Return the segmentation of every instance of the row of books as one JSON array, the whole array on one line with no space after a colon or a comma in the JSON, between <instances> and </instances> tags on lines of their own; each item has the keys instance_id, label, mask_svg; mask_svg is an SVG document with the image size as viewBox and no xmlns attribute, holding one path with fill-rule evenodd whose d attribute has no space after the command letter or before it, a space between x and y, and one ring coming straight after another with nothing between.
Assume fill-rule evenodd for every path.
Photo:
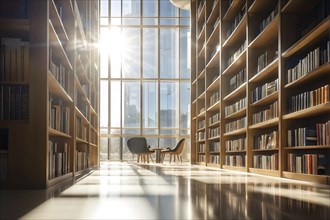
<instances>
[{"instance_id":1,"label":"row of books","mask_svg":"<svg viewBox=\"0 0 330 220\"><path fill-rule=\"evenodd\" d=\"M49 100L49 107L50 105L49 112L49 126L54 129L58 131L60 131L67 134L70 134L70 108L64 104L64 102L59 98L55 96L50 95Z\"/></svg>"},{"instance_id":2,"label":"row of books","mask_svg":"<svg viewBox=\"0 0 330 220\"><path fill-rule=\"evenodd\" d=\"M228 123L225 124L225 132L229 132L237 130L243 128L245 128L247 123L246 117L242 117L244 118L241 118L235 121Z\"/></svg>"},{"instance_id":3,"label":"row of books","mask_svg":"<svg viewBox=\"0 0 330 220\"><path fill-rule=\"evenodd\" d=\"M320 66L328 62L330 62L330 41L327 41L325 45L324 43L323 45L316 48L308 53L304 58L300 59L291 58L288 62L287 79L287 83L290 83L295 81L311 72L316 69Z\"/></svg>"},{"instance_id":4,"label":"row of books","mask_svg":"<svg viewBox=\"0 0 330 220\"><path fill-rule=\"evenodd\" d=\"M214 127L216 128L210 128L209 131L209 138L212 138L220 136L220 128L218 127Z\"/></svg>"},{"instance_id":5,"label":"row of books","mask_svg":"<svg viewBox=\"0 0 330 220\"><path fill-rule=\"evenodd\" d=\"M220 142L216 141L217 142L210 142L209 145L209 151L212 152L220 152Z\"/></svg>"},{"instance_id":6,"label":"row of books","mask_svg":"<svg viewBox=\"0 0 330 220\"><path fill-rule=\"evenodd\" d=\"M246 150L246 145L247 141L246 138L237 138L239 139L229 140L225 142L226 152L237 151L242 151Z\"/></svg>"},{"instance_id":7,"label":"row of books","mask_svg":"<svg viewBox=\"0 0 330 220\"><path fill-rule=\"evenodd\" d=\"M83 123L83 119L81 117L77 116L76 117L76 125L75 123L76 131L76 137L77 137L83 140L88 141L88 126Z\"/></svg>"},{"instance_id":8,"label":"row of books","mask_svg":"<svg viewBox=\"0 0 330 220\"><path fill-rule=\"evenodd\" d=\"M288 156L288 170L289 172L300 173L316 175L330 175L330 154L297 154L289 153Z\"/></svg>"},{"instance_id":9,"label":"row of books","mask_svg":"<svg viewBox=\"0 0 330 220\"><path fill-rule=\"evenodd\" d=\"M91 129L90 132L91 130L90 141L91 143L96 145L97 144L98 136L97 132L95 130Z\"/></svg>"},{"instance_id":10,"label":"row of books","mask_svg":"<svg viewBox=\"0 0 330 220\"><path fill-rule=\"evenodd\" d=\"M205 159L205 155L201 154L199 155L198 156L198 161L201 162L205 162L206 160Z\"/></svg>"},{"instance_id":11,"label":"row of books","mask_svg":"<svg viewBox=\"0 0 330 220\"><path fill-rule=\"evenodd\" d=\"M66 68L66 67L61 64L57 65L53 62L53 57L52 53L53 53L52 49L50 46L49 55L49 69L51 73L54 77L64 89L64 90L68 92L69 84L69 72Z\"/></svg>"},{"instance_id":12,"label":"row of books","mask_svg":"<svg viewBox=\"0 0 330 220\"><path fill-rule=\"evenodd\" d=\"M246 6L244 3L244 5L240 11L238 13L230 25L226 33L226 39L228 39L228 37L232 34L243 18L246 12Z\"/></svg>"},{"instance_id":13,"label":"row of books","mask_svg":"<svg viewBox=\"0 0 330 220\"><path fill-rule=\"evenodd\" d=\"M205 119L204 119L198 122L198 129L206 128L205 127Z\"/></svg>"},{"instance_id":14,"label":"row of books","mask_svg":"<svg viewBox=\"0 0 330 220\"><path fill-rule=\"evenodd\" d=\"M217 122L219 122L220 118L220 113L217 113L213 115L214 116L209 117L208 121L209 119L209 125L211 125Z\"/></svg>"},{"instance_id":15,"label":"row of books","mask_svg":"<svg viewBox=\"0 0 330 220\"><path fill-rule=\"evenodd\" d=\"M246 69L245 67L237 73L235 76L230 79L229 84L229 89L230 91L228 92L232 92L233 91L241 85L246 82Z\"/></svg>"},{"instance_id":16,"label":"row of books","mask_svg":"<svg viewBox=\"0 0 330 220\"><path fill-rule=\"evenodd\" d=\"M259 26L259 33L261 33L265 28L266 27L268 26L278 13L278 4L276 4L274 10L272 11L271 12L265 19L263 19Z\"/></svg>"},{"instance_id":17,"label":"row of books","mask_svg":"<svg viewBox=\"0 0 330 220\"><path fill-rule=\"evenodd\" d=\"M228 116L232 114L245 108L246 108L247 100L247 98L245 97L241 99L235 103L231 105L227 106L225 106L225 116Z\"/></svg>"},{"instance_id":18,"label":"row of books","mask_svg":"<svg viewBox=\"0 0 330 220\"><path fill-rule=\"evenodd\" d=\"M209 158L209 163L216 164L220 164L220 156L218 155L210 155Z\"/></svg>"},{"instance_id":19,"label":"row of books","mask_svg":"<svg viewBox=\"0 0 330 220\"><path fill-rule=\"evenodd\" d=\"M276 101L270 105L269 108L259 112L252 115L252 124L255 124L263 122L274 118L278 117L278 101Z\"/></svg>"},{"instance_id":20,"label":"row of books","mask_svg":"<svg viewBox=\"0 0 330 220\"><path fill-rule=\"evenodd\" d=\"M315 90L309 91L307 91L289 98L288 103L289 113L298 111L311 107L321 104L329 102L329 85L325 85Z\"/></svg>"},{"instance_id":21,"label":"row of books","mask_svg":"<svg viewBox=\"0 0 330 220\"><path fill-rule=\"evenodd\" d=\"M60 143L50 140L49 141L49 179L52 179L59 176L64 175L70 172L70 154L69 145L66 143Z\"/></svg>"},{"instance_id":22,"label":"row of books","mask_svg":"<svg viewBox=\"0 0 330 220\"><path fill-rule=\"evenodd\" d=\"M203 131L201 131L197 133L198 137L197 137L199 141L204 140L205 140L205 132Z\"/></svg>"},{"instance_id":23,"label":"row of books","mask_svg":"<svg viewBox=\"0 0 330 220\"><path fill-rule=\"evenodd\" d=\"M88 154L85 152L77 151L76 158L76 169L77 171L87 169L89 165L88 164Z\"/></svg>"},{"instance_id":24,"label":"row of books","mask_svg":"<svg viewBox=\"0 0 330 220\"><path fill-rule=\"evenodd\" d=\"M274 170L278 170L279 168L279 154L277 153L270 155L253 155L253 166L254 168L263 169Z\"/></svg>"},{"instance_id":25,"label":"row of books","mask_svg":"<svg viewBox=\"0 0 330 220\"><path fill-rule=\"evenodd\" d=\"M275 80L268 83L266 83L263 85L255 88L252 92L252 101L255 102L264 98L268 96L277 91L278 91L279 87L278 83L278 79L275 79Z\"/></svg>"},{"instance_id":26,"label":"row of books","mask_svg":"<svg viewBox=\"0 0 330 220\"><path fill-rule=\"evenodd\" d=\"M77 97L76 95L77 99L75 99L76 106L83 115L87 118L89 118L88 115L89 110L89 106L86 104L85 100L86 100L82 95L78 95Z\"/></svg>"},{"instance_id":27,"label":"row of books","mask_svg":"<svg viewBox=\"0 0 330 220\"><path fill-rule=\"evenodd\" d=\"M211 106L218 102L220 98L219 91L216 91L210 98L210 106Z\"/></svg>"},{"instance_id":28,"label":"row of books","mask_svg":"<svg viewBox=\"0 0 330 220\"><path fill-rule=\"evenodd\" d=\"M199 144L198 147L198 152L205 152L205 144L203 143L204 144Z\"/></svg>"},{"instance_id":29,"label":"row of books","mask_svg":"<svg viewBox=\"0 0 330 220\"><path fill-rule=\"evenodd\" d=\"M247 47L247 42L246 39L243 43L232 56L228 59L227 64L225 67L226 68L232 64L240 55Z\"/></svg>"},{"instance_id":30,"label":"row of books","mask_svg":"<svg viewBox=\"0 0 330 220\"><path fill-rule=\"evenodd\" d=\"M29 86L27 85L0 85L0 120L28 120L29 118Z\"/></svg>"},{"instance_id":31,"label":"row of books","mask_svg":"<svg viewBox=\"0 0 330 220\"><path fill-rule=\"evenodd\" d=\"M299 128L288 130L288 145L289 147L300 146L305 146L326 145L330 145L330 121L329 121L325 123L318 123L314 126L308 127Z\"/></svg>"},{"instance_id":32,"label":"row of books","mask_svg":"<svg viewBox=\"0 0 330 220\"><path fill-rule=\"evenodd\" d=\"M271 149L278 148L278 131L272 131L274 132L263 134L258 136L254 136L253 145L255 150L256 149Z\"/></svg>"},{"instance_id":33,"label":"row of books","mask_svg":"<svg viewBox=\"0 0 330 220\"><path fill-rule=\"evenodd\" d=\"M17 38L1 38L0 57L0 82L23 83L29 83L29 43L21 41L21 39Z\"/></svg>"},{"instance_id":34,"label":"row of books","mask_svg":"<svg viewBox=\"0 0 330 220\"><path fill-rule=\"evenodd\" d=\"M246 162L246 155L226 155L225 160L225 164L229 166L244 167Z\"/></svg>"},{"instance_id":35,"label":"row of books","mask_svg":"<svg viewBox=\"0 0 330 220\"><path fill-rule=\"evenodd\" d=\"M258 57L257 64L257 73L264 69L266 67L274 60L278 57L278 51L276 50L269 50L267 51L266 51Z\"/></svg>"}]
</instances>

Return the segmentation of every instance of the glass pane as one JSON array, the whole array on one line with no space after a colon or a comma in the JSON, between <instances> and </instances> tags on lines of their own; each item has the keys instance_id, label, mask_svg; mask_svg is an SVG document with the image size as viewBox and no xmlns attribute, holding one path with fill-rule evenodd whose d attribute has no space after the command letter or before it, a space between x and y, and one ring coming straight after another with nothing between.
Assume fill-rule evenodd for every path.
<instances>
[{"instance_id":1,"label":"glass pane","mask_svg":"<svg viewBox=\"0 0 330 220\"><path fill-rule=\"evenodd\" d=\"M180 77L189 79L190 77L190 37L190 33L188 28L181 28L180 31Z\"/></svg>"},{"instance_id":2,"label":"glass pane","mask_svg":"<svg viewBox=\"0 0 330 220\"><path fill-rule=\"evenodd\" d=\"M144 28L143 31L143 77L146 78L157 78L158 76L158 29L154 28Z\"/></svg>"},{"instance_id":3,"label":"glass pane","mask_svg":"<svg viewBox=\"0 0 330 220\"><path fill-rule=\"evenodd\" d=\"M140 51L141 45L140 28L123 28L122 45L122 69L123 77L132 78L139 78L140 76Z\"/></svg>"},{"instance_id":4,"label":"glass pane","mask_svg":"<svg viewBox=\"0 0 330 220\"><path fill-rule=\"evenodd\" d=\"M143 18L143 25L157 25L158 19L156 18Z\"/></svg>"},{"instance_id":5,"label":"glass pane","mask_svg":"<svg viewBox=\"0 0 330 220\"><path fill-rule=\"evenodd\" d=\"M106 17L110 16L108 15L109 11L109 1L107 0L101 0L100 3L100 16Z\"/></svg>"},{"instance_id":6,"label":"glass pane","mask_svg":"<svg viewBox=\"0 0 330 220\"><path fill-rule=\"evenodd\" d=\"M160 2L160 16L163 17L178 17L178 8L175 7L170 1L170 0L165 1L163 0L161 1Z\"/></svg>"},{"instance_id":7,"label":"glass pane","mask_svg":"<svg viewBox=\"0 0 330 220\"><path fill-rule=\"evenodd\" d=\"M189 135L190 134L190 130L189 129L187 130L180 130L180 135Z\"/></svg>"},{"instance_id":8,"label":"glass pane","mask_svg":"<svg viewBox=\"0 0 330 220\"><path fill-rule=\"evenodd\" d=\"M176 135L180 132L177 130L162 130L161 128L160 133L162 135Z\"/></svg>"},{"instance_id":9,"label":"glass pane","mask_svg":"<svg viewBox=\"0 0 330 220\"><path fill-rule=\"evenodd\" d=\"M158 113L157 108L158 110L157 97L157 82L144 82L143 85L143 110L142 108L143 114L142 118L143 122L143 128L156 128L158 124L157 122L158 117Z\"/></svg>"},{"instance_id":10,"label":"glass pane","mask_svg":"<svg viewBox=\"0 0 330 220\"><path fill-rule=\"evenodd\" d=\"M123 82L123 108L122 113L123 119L122 126L126 128L140 128L140 83L138 82Z\"/></svg>"},{"instance_id":11,"label":"glass pane","mask_svg":"<svg viewBox=\"0 0 330 220\"><path fill-rule=\"evenodd\" d=\"M172 149L176 146L177 140L174 138L160 138L159 141L159 146L162 147L170 147Z\"/></svg>"},{"instance_id":12,"label":"glass pane","mask_svg":"<svg viewBox=\"0 0 330 220\"><path fill-rule=\"evenodd\" d=\"M161 82L160 85L160 127L165 128L177 128L178 126L177 114L178 104L178 91L177 87L178 83L176 82Z\"/></svg>"},{"instance_id":13,"label":"glass pane","mask_svg":"<svg viewBox=\"0 0 330 220\"><path fill-rule=\"evenodd\" d=\"M100 130L100 134L108 134L108 128L101 128Z\"/></svg>"},{"instance_id":14,"label":"glass pane","mask_svg":"<svg viewBox=\"0 0 330 220\"><path fill-rule=\"evenodd\" d=\"M150 147L155 148L159 147L158 146L158 139L156 138L145 138L147 139L147 143Z\"/></svg>"},{"instance_id":15,"label":"glass pane","mask_svg":"<svg viewBox=\"0 0 330 220\"><path fill-rule=\"evenodd\" d=\"M152 0L143 0L142 5L143 3L143 17L157 17L158 15L158 1Z\"/></svg>"},{"instance_id":16,"label":"glass pane","mask_svg":"<svg viewBox=\"0 0 330 220\"><path fill-rule=\"evenodd\" d=\"M123 25L140 25L140 19L138 18L123 18Z\"/></svg>"},{"instance_id":17,"label":"glass pane","mask_svg":"<svg viewBox=\"0 0 330 220\"><path fill-rule=\"evenodd\" d=\"M100 77L103 78L107 78L108 76L108 57L110 45L109 44L109 29L106 27L102 27L100 30L100 69Z\"/></svg>"},{"instance_id":18,"label":"glass pane","mask_svg":"<svg viewBox=\"0 0 330 220\"><path fill-rule=\"evenodd\" d=\"M103 17L101 18L100 19L100 25L108 25L109 24L109 20L108 17Z\"/></svg>"},{"instance_id":19,"label":"glass pane","mask_svg":"<svg viewBox=\"0 0 330 220\"><path fill-rule=\"evenodd\" d=\"M160 25L178 25L179 23L177 18L161 18L160 21Z\"/></svg>"},{"instance_id":20,"label":"glass pane","mask_svg":"<svg viewBox=\"0 0 330 220\"><path fill-rule=\"evenodd\" d=\"M190 18L180 18L180 25L190 25Z\"/></svg>"},{"instance_id":21,"label":"glass pane","mask_svg":"<svg viewBox=\"0 0 330 220\"><path fill-rule=\"evenodd\" d=\"M123 17L139 17L140 15L140 0L122 0L123 8Z\"/></svg>"},{"instance_id":22,"label":"glass pane","mask_svg":"<svg viewBox=\"0 0 330 220\"><path fill-rule=\"evenodd\" d=\"M120 17L121 15L121 1L119 0L111 0L111 17Z\"/></svg>"},{"instance_id":23,"label":"glass pane","mask_svg":"<svg viewBox=\"0 0 330 220\"><path fill-rule=\"evenodd\" d=\"M140 128L136 128L134 129L124 129L122 130L122 134L131 134L140 135Z\"/></svg>"},{"instance_id":24,"label":"glass pane","mask_svg":"<svg viewBox=\"0 0 330 220\"><path fill-rule=\"evenodd\" d=\"M158 129L144 129L142 132L144 135L153 134L158 134Z\"/></svg>"},{"instance_id":25,"label":"glass pane","mask_svg":"<svg viewBox=\"0 0 330 220\"><path fill-rule=\"evenodd\" d=\"M108 138L100 138L100 158L101 162L103 160L108 160Z\"/></svg>"},{"instance_id":26,"label":"glass pane","mask_svg":"<svg viewBox=\"0 0 330 220\"><path fill-rule=\"evenodd\" d=\"M121 25L121 18L111 18L111 25Z\"/></svg>"},{"instance_id":27,"label":"glass pane","mask_svg":"<svg viewBox=\"0 0 330 220\"><path fill-rule=\"evenodd\" d=\"M160 77L163 78L178 78L179 76L179 72L178 41L178 29L176 28L170 28L166 29L161 27L160 32Z\"/></svg>"},{"instance_id":28,"label":"glass pane","mask_svg":"<svg viewBox=\"0 0 330 220\"><path fill-rule=\"evenodd\" d=\"M108 127L108 112L109 108L108 103L108 80L101 80L100 85L100 93L102 94L100 97L100 127Z\"/></svg>"},{"instance_id":29,"label":"glass pane","mask_svg":"<svg viewBox=\"0 0 330 220\"><path fill-rule=\"evenodd\" d=\"M111 81L111 127L120 127L121 113L121 96L120 92L121 90L120 81ZM102 92L101 95L102 96L103 96Z\"/></svg>"},{"instance_id":30,"label":"glass pane","mask_svg":"<svg viewBox=\"0 0 330 220\"><path fill-rule=\"evenodd\" d=\"M120 134L121 133L121 129L111 129L111 134Z\"/></svg>"},{"instance_id":31,"label":"glass pane","mask_svg":"<svg viewBox=\"0 0 330 220\"><path fill-rule=\"evenodd\" d=\"M190 83L186 82L188 83L181 82L183 83L180 83L180 128L189 128L190 126Z\"/></svg>"},{"instance_id":32,"label":"glass pane","mask_svg":"<svg viewBox=\"0 0 330 220\"><path fill-rule=\"evenodd\" d=\"M111 77L116 78L120 77L121 75L121 64L122 50L123 46L122 33L120 28L112 27L110 31L110 37L108 41L110 41L110 45L111 63Z\"/></svg>"},{"instance_id":33,"label":"glass pane","mask_svg":"<svg viewBox=\"0 0 330 220\"><path fill-rule=\"evenodd\" d=\"M183 17L190 17L190 10L186 10L180 9L180 16Z\"/></svg>"},{"instance_id":34,"label":"glass pane","mask_svg":"<svg viewBox=\"0 0 330 220\"><path fill-rule=\"evenodd\" d=\"M121 138L110 138L110 153L109 157L111 161L116 161L121 160L120 154L121 152Z\"/></svg>"}]
</instances>

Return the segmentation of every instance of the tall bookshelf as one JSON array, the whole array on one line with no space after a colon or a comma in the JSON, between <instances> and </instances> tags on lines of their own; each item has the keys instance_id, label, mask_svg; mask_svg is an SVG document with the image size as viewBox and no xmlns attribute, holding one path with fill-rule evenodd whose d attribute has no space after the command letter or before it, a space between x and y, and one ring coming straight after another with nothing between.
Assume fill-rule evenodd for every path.
<instances>
[{"instance_id":1,"label":"tall bookshelf","mask_svg":"<svg viewBox=\"0 0 330 220\"><path fill-rule=\"evenodd\" d=\"M191 108L192 162L196 164L279 177L330 184L329 110L330 110L329 90L330 68L330 6L329 1L321 0L308 2L299 0L216 0L212 1L198 0L191 2L192 70L191 84L192 92ZM219 142L219 149L213 146Z\"/></svg>"},{"instance_id":2,"label":"tall bookshelf","mask_svg":"<svg viewBox=\"0 0 330 220\"><path fill-rule=\"evenodd\" d=\"M99 58L97 46L98 37L99 2L92 0L83 1L69 0L58 0L36 1L14 0L14 1L1 1L1 9L6 8L6 12L1 13L1 61L4 78L0 78L1 98L1 107L0 134L5 137L6 141L1 142L1 187L26 188L45 188L63 181L89 172L99 161L98 154L99 150L98 141L99 130L98 125ZM13 108L9 108L9 119L2 114L8 100L2 91L9 88L9 92L15 91L16 98L13 102ZM15 53L16 57L10 54Z\"/></svg>"}]
</instances>

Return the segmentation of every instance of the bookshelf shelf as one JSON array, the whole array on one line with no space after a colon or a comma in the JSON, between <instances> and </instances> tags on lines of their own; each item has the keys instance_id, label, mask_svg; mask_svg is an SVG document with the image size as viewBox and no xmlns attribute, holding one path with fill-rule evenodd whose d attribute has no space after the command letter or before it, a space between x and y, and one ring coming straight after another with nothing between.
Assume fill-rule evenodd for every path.
<instances>
[{"instance_id":1,"label":"bookshelf shelf","mask_svg":"<svg viewBox=\"0 0 330 220\"><path fill-rule=\"evenodd\" d=\"M226 165L221 166L225 169L236 171L241 171L242 172L246 171L246 168L244 167L232 166Z\"/></svg>"},{"instance_id":2,"label":"bookshelf shelf","mask_svg":"<svg viewBox=\"0 0 330 220\"><path fill-rule=\"evenodd\" d=\"M279 151L279 148L272 148L268 149L252 149L252 152L268 152Z\"/></svg>"},{"instance_id":3,"label":"bookshelf shelf","mask_svg":"<svg viewBox=\"0 0 330 220\"><path fill-rule=\"evenodd\" d=\"M275 118L259 123L249 126L250 129L256 129L265 128L272 127L278 125L279 121L279 120L278 116L277 118Z\"/></svg>"},{"instance_id":4,"label":"bookshelf shelf","mask_svg":"<svg viewBox=\"0 0 330 220\"><path fill-rule=\"evenodd\" d=\"M200 128L196 131L205 131L206 127L202 127L204 128Z\"/></svg>"},{"instance_id":5,"label":"bookshelf shelf","mask_svg":"<svg viewBox=\"0 0 330 220\"><path fill-rule=\"evenodd\" d=\"M306 181L314 182L322 184L328 184L328 186L330 182L330 178L329 176L306 174L283 171L282 173L282 177L292 179Z\"/></svg>"},{"instance_id":6,"label":"bookshelf shelf","mask_svg":"<svg viewBox=\"0 0 330 220\"><path fill-rule=\"evenodd\" d=\"M92 143L90 143L90 146L95 147L97 147L97 145Z\"/></svg>"},{"instance_id":7,"label":"bookshelf shelf","mask_svg":"<svg viewBox=\"0 0 330 220\"><path fill-rule=\"evenodd\" d=\"M212 105L206 110L209 111L219 110L220 106L220 100L218 101Z\"/></svg>"},{"instance_id":8,"label":"bookshelf shelf","mask_svg":"<svg viewBox=\"0 0 330 220\"><path fill-rule=\"evenodd\" d=\"M304 76L298 79L293 82L289 83L284 86L284 88L288 89L289 88L294 88L303 85L308 84L312 79L316 79L321 78L329 71L330 67L330 62L328 62L326 63L314 70L308 73Z\"/></svg>"},{"instance_id":9,"label":"bookshelf shelf","mask_svg":"<svg viewBox=\"0 0 330 220\"><path fill-rule=\"evenodd\" d=\"M308 117L314 116L325 113L330 112L330 102L329 102L315 106L302 110L284 115L283 118L284 119L296 119Z\"/></svg>"},{"instance_id":10,"label":"bookshelf shelf","mask_svg":"<svg viewBox=\"0 0 330 220\"><path fill-rule=\"evenodd\" d=\"M224 101L228 101L236 98L240 96L246 91L246 87L247 83L245 82L232 92L223 98Z\"/></svg>"},{"instance_id":11,"label":"bookshelf shelf","mask_svg":"<svg viewBox=\"0 0 330 220\"><path fill-rule=\"evenodd\" d=\"M318 145L314 146L301 146L287 147L282 148L285 150L303 150L318 149L330 149L330 145Z\"/></svg>"},{"instance_id":12,"label":"bookshelf shelf","mask_svg":"<svg viewBox=\"0 0 330 220\"><path fill-rule=\"evenodd\" d=\"M307 34L299 40L282 54L283 57L289 57L300 51L302 49L306 47L319 39L324 37L324 35L327 35L330 28L330 16L329 16L325 19L319 24L314 28Z\"/></svg>"},{"instance_id":13,"label":"bookshelf shelf","mask_svg":"<svg viewBox=\"0 0 330 220\"><path fill-rule=\"evenodd\" d=\"M80 138L76 137L76 141L79 143L88 144L90 143L86 140L84 140Z\"/></svg>"},{"instance_id":14,"label":"bookshelf shelf","mask_svg":"<svg viewBox=\"0 0 330 220\"><path fill-rule=\"evenodd\" d=\"M85 115L77 108L79 107L75 107L75 112L77 115L78 116L83 119L83 123L86 125L89 125L89 122Z\"/></svg>"},{"instance_id":15,"label":"bookshelf shelf","mask_svg":"<svg viewBox=\"0 0 330 220\"><path fill-rule=\"evenodd\" d=\"M268 76L278 68L278 64L279 62L277 57L275 60L274 60L268 65L263 69L253 76L249 81L250 82L258 82Z\"/></svg>"},{"instance_id":16,"label":"bookshelf shelf","mask_svg":"<svg viewBox=\"0 0 330 220\"><path fill-rule=\"evenodd\" d=\"M242 66L246 63L246 50L247 52L246 48L237 58L237 59L234 60L233 63L230 64L222 73L222 75L227 75L231 74L235 72L238 72Z\"/></svg>"},{"instance_id":17,"label":"bookshelf shelf","mask_svg":"<svg viewBox=\"0 0 330 220\"><path fill-rule=\"evenodd\" d=\"M242 109L237 111L225 117L225 119L228 119L239 118L246 115L246 109L248 108L244 108Z\"/></svg>"},{"instance_id":18,"label":"bookshelf shelf","mask_svg":"<svg viewBox=\"0 0 330 220\"><path fill-rule=\"evenodd\" d=\"M68 42L69 40L68 36L66 32L57 9L56 8L56 4L55 6L54 0L53 0L49 2L50 9L49 7L50 18L53 25L58 34L60 39L63 41Z\"/></svg>"},{"instance_id":19,"label":"bookshelf shelf","mask_svg":"<svg viewBox=\"0 0 330 220\"><path fill-rule=\"evenodd\" d=\"M55 136L67 138L72 138L72 136L68 134L61 132L49 127L48 130L49 135L51 136Z\"/></svg>"},{"instance_id":20,"label":"bookshelf shelf","mask_svg":"<svg viewBox=\"0 0 330 220\"><path fill-rule=\"evenodd\" d=\"M25 36L28 32L29 31L30 23L28 19L16 19L4 18L0 18L0 21L1 31L20 36L21 35Z\"/></svg>"},{"instance_id":21,"label":"bookshelf shelf","mask_svg":"<svg viewBox=\"0 0 330 220\"><path fill-rule=\"evenodd\" d=\"M49 21L49 38L50 44L52 47L54 51L53 52L53 56L56 56L65 66L67 68L70 70L73 70L73 68L62 45L62 44L56 33L52 24L50 20Z\"/></svg>"},{"instance_id":22,"label":"bookshelf shelf","mask_svg":"<svg viewBox=\"0 0 330 220\"><path fill-rule=\"evenodd\" d=\"M71 97L69 95L59 83L55 78L51 72L49 70L48 74L49 92L58 96L65 101L72 103L73 101Z\"/></svg>"},{"instance_id":23,"label":"bookshelf shelf","mask_svg":"<svg viewBox=\"0 0 330 220\"><path fill-rule=\"evenodd\" d=\"M220 168L221 167L220 164L211 163L207 163L206 166L217 168Z\"/></svg>"},{"instance_id":24,"label":"bookshelf shelf","mask_svg":"<svg viewBox=\"0 0 330 220\"><path fill-rule=\"evenodd\" d=\"M233 0L229 6L222 19L222 21L229 21L233 19L236 14L243 5L245 2L246 1L237 0Z\"/></svg>"},{"instance_id":25,"label":"bookshelf shelf","mask_svg":"<svg viewBox=\"0 0 330 220\"><path fill-rule=\"evenodd\" d=\"M277 91L273 93L255 102L250 105L251 106L259 106L269 104L277 100L278 99L279 91Z\"/></svg>"},{"instance_id":26,"label":"bookshelf shelf","mask_svg":"<svg viewBox=\"0 0 330 220\"><path fill-rule=\"evenodd\" d=\"M223 48L230 47L234 44L237 39L243 37L246 31L247 16L246 13L238 25L228 38L225 41L222 45Z\"/></svg>"},{"instance_id":27,"label":"bookshelf shelf","mask_svg":"<svg viewBox=\"0 0 330 220\"><path fill-rule=\"evenodd\" d=\"M242 129L238 129L230 132L224 133L224 136L229 136L242 134L246 133L246 130L248 129L244 128L240 128Z\"/></svg>"},{"instance_id":28,"label":"bookshelf shelf","mask_svg":"<svg viewBox=\"0 0 330 220\"><path fill-rule=\"evenodd\" d=\"M252 48L258 48L262 47L268 43L270 42L274 42L278 37L279 18L279 15L276 15L274 19L272 20L270 24L268 24L262 32L250 43L249 47Z\"/></svg>"},{"instance_id":29,"label":"bookshelf shelf","mask_svg":"<svg viewBox=\"0 0 330 220\"><path fill-rule=\"evenodd\" d=\"M60 177L56 177L48 181L47 186L48 187L50 187L51 186L59 183L62 182L67 179L72 178L73 173L71 172L68 173L64 175L58 176Z\"/></svg>"},{"instance_id":30,"label":"bookshelf shelf","mask_svg":"<svg viewBox=\"0 0 330 220\"><path fill-rule=\"evenodd\" d=\"M307 132L307 128L316 128L319 134L328 128L330 117L330 102L322 104L291 113L292 109L298 109L309 104L302 101L304 96L313 95L311 103L322 103L322 96L327 97L330 63L328 58L329 46L330 15L327 9L329 3L324 0L309 1L303 0L285 0L281 1L263 0L243 0L213 1L196 0L191 2L192 28L191 73L192 77L191 92L191 133L204 139L191 143L191 162L203 166L208 166L213 163L215 167L272 176L303 180L314 182L322 182L330 185L330 176L314 175L302 175L288 172L296 169L291 162L291 158L299 158L303 155L309 158L311 154L316 155L329 154L330 146L307 146L289 147L289 131ZM215 142L220 145L220 151L215 153L211 151ZM199 123L205 119L206 126L205 130L199 130ZM219 100L215 104L216 92L219 92ZM202 147L206 149L203 153L199 153ZM263 162L271 160L270 166ZM213 50L220 44L219 51ZM277 148L262 149L266 146ZM261 119L276 117L265 121ZM210 134L219 136L210 138ZM266 167L276 170L261 169ZM226 151L239 149L245 149L237 151ZM239 165L244 167L230 166L230 165ZM296 106L290 105L297 102Z\"/></svg>"},{"instance_id":31,"label":"bookshelf shelf","mask_svg":"<svg viewBox=\"0 0 330 220\"><path fill-rule=\"evenodd\" d=\"M280 177L281 175L279 170L262 169L254 168L249 168L249 172L257 174L266 175L276 177Z\"/></svg>"}]
</instances>

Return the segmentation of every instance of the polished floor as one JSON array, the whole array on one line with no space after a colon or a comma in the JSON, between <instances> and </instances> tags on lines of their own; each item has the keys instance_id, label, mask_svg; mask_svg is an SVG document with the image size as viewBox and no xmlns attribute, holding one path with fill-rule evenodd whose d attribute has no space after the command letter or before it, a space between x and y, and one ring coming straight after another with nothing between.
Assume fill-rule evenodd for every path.
<instances>
[{"instance_id":1,"label":"polished floor","mask_svg":"<svg viewBox=\"0 0 330 220\"><path fill-rule=\"evenodd\" d=\"M73 184L70 183L46 190L0 190L0 219L330 219L330 187L327 186L289 180L207 168L186 164L162 164L108 163L102 163L99 170L95 170L89 175Z\"/></svg>"}]
</instances>

